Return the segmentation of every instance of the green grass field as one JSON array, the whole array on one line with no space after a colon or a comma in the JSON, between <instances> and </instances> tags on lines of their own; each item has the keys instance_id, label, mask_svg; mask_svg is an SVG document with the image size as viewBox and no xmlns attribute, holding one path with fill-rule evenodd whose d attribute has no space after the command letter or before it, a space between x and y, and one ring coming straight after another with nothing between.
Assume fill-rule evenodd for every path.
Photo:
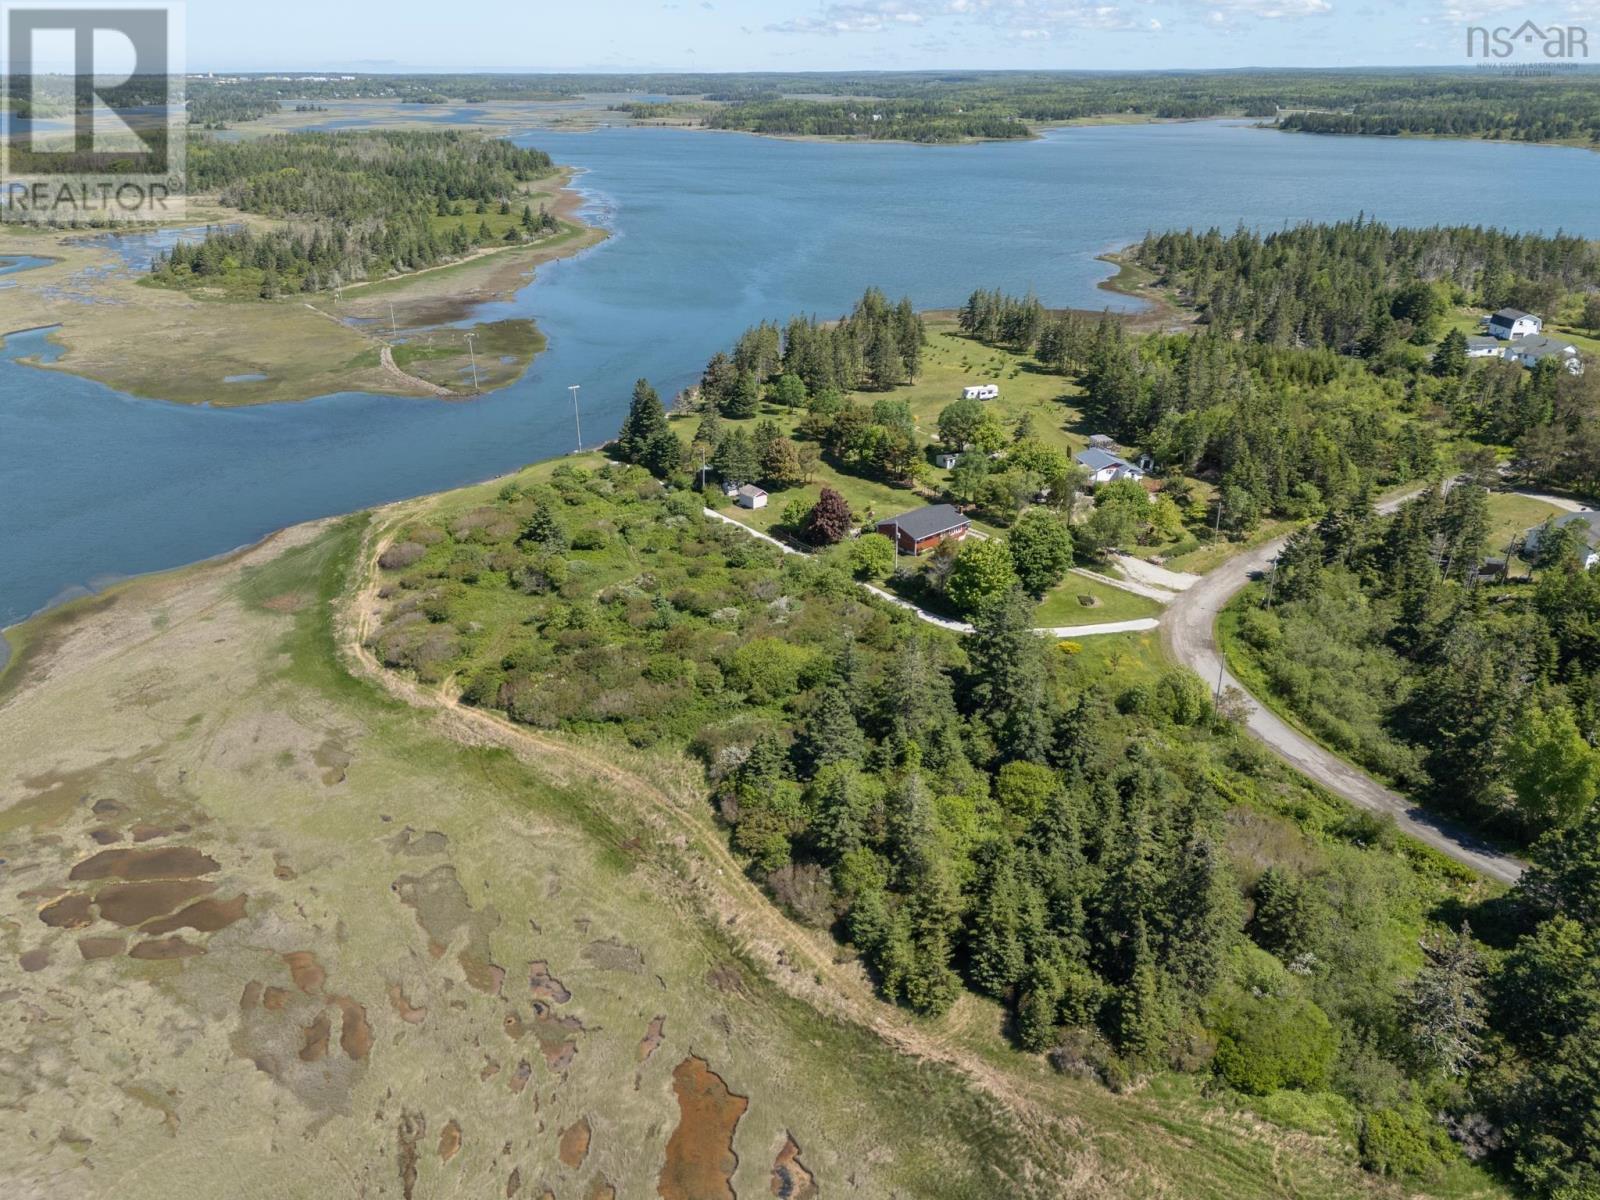
<instances>
[{"instance_id":1,"label":"green grass field","mask_svg":"<svg viewBox=\"0 0 1600 1200\"><path fill-rule=\"evenodd\" d=\"M1045 596L1034 617L1039 626L1072 626L1115 622L1160 616L1163 606L1156 601L1078 574L1069 574L1064 581ZM1084 605L1079 597L1091 598L1095 603Z\"/></svg>"}]
</instances>

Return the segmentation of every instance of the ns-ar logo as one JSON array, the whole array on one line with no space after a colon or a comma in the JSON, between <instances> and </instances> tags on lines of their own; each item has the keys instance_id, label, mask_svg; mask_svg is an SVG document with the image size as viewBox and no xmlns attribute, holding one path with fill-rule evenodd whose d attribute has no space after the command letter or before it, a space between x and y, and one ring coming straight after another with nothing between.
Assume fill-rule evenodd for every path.
<instances>
[{"instance_id":1,"label":"ns-ar logo","mask_svg":"<svg viewBox=\"0 0 1600 1200\"><path fill-rule=\"evenodd\" d=\"M1581 26L1550 25L1541 27L1529 19L1514 29L1508 26L1494 27L1472 26L1467 29L1467 58L1505 60L1520 52L1528 57L1538 53L1546 60L1572 60L1589 58L1588 30Z\"/></svg>"}]
</instances>

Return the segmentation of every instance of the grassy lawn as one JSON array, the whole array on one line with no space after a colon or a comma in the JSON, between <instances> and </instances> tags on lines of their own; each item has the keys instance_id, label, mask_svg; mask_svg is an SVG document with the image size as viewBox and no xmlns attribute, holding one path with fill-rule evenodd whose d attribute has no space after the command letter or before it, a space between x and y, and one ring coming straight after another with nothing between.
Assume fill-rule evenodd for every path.
<instances>
[{"instance_id":1,"label":"grassy lawn","mask_svg":"<svg viewBox=\"0 0 1600 1200\"><path fill-rule=\"evenodd\" d=\"M1058 643L1058 651L1069 659L1073 681L1086 685L1108 679L1116 690L1159 678L1170 666L1161 648L1159 630L1106 635Z\"/></svg>"},{"instance_id":2,"label":"grassy lawn","mask_svg":"<svg viewBox=\"0 0 1600 1200\"><path fill-rule=\"evenodd\" d=\"M1488 552L1491 556L1504 557L1510 545L1519 539L1529 529L1539 525L1552 516L1559 516L1564 511L1547 502L1511 493L1492 493L1488 500L1490 519L1488 538ZM1508 574L1512 577L1525 576L1529 573L1529 565L1519 557L1511 557Z\"/></svg>"},{"instance_id":3,"label":"grassy lawn","mask_svg":"<svg viewBox=\"0 0 1600 1200\"><path fill-rule=\"evenodd\" d=\"M1069 626L1108 623L1160 616L1163 606L1156 601L1078 574L1069 574L1063 582L1045 596L1036 613L1037 624L1041 626ZM1094 603L1085 605L1081 598L1089 598Z\"/></svg>"}]
</instances>

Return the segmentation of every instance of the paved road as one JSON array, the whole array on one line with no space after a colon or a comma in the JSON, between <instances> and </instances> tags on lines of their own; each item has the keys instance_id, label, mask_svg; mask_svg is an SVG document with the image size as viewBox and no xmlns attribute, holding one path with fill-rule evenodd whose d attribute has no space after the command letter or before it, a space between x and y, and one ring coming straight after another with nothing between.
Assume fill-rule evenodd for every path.
<instances>
[{"instance_id":1,"label":"paved road","mask_svg":"<svg viewBox=\"0 0 1600 1200\"><path fill-rule=\"evenodd\" d=\"M1162 621L1164 642L1176 660L1197 672L1212 687L1234 687L1244 695L1247 707L1246 729L1303 774L1361 808L1393 815L1400 829L1488 877L1514 883L1524 865L1442 818L1430 814L1402 795L1386 787L1286 723L1249 694L1224 666L1215 636L1215 623L1222 609L1246 585L1252 574L1268 568L1288 539L1281 538L1242 553L1206 575L1169 605ZM1406 496L1378 506L1391 512Z\"/></svg>"}]
</instances>

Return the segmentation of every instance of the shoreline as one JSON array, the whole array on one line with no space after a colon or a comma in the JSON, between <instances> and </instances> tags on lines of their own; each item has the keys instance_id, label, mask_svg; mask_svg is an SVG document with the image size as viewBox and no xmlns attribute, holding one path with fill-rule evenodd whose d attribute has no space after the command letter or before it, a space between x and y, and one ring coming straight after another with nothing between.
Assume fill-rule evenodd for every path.
<instances>
[{"instance_id":1,"label":"shoreline","mask_svg":"<svg viewBox=\"0 0 1600 1200\"><path fill-rule=\"evenodd\" d=\"M0 326L5 325L7 300L24 319L3 337L52 327L51 342L63 351L54 362L27 364L95 382L133 398L198 407L241 408L310 401L345 391L401 399L465 399L510 385L522 377L549 344L530 319L530 339L505 351L517 361L500 365L477 391L457 390L447 372L455 361L446 351L432 348L413 388L383 364L394 309L401 315L393 330L415 341L463 340L455 326L486 304L512 299L535 281L539 266L578 255L611 237L611 230L582 216L593 197L578 185L584 169L563 164L526 194L531 201L545 201L562 227L540 242L490 247L419 271L353 283L340 292L257 301L147 285L145 274L127 264L115 243L94 244L73 230L45 230L29 235L28 246L0 243L0 257L45 259L7 277L28 283L0 291ZM204 208L189 220L160 227L169 230L213 225L220 214ZM177 361L161 349L176 342L206 347ZM468 362L465 343L454 346L455 358ZM241 385L228 376L259 376Z\"/></svg>"},{"instance_id":2,"label":"shoreline","mask_svg":"<svg viewBox=\"0 0 1600 1200\"><path fill-rule=\"evenodd\" d=\"M248 551L301 526L347 518L362 512L376 512L401 504L411 503L444 492L423 492L378 505L335 514L328 514L277 528L250 542L182 563L117 577L102 589L93 589L82 583L68 584L56 597L10 624L0 627L0 684L16 656L16 648L12 643L12 634L30 623L74 605L102 601L127 585L139 580L217 562ZM483 485L510 478L531 467L559 460L599 454L599 448L612 440L610 435L596 447L546 456L482 478L468 481L443 491ZM1118 284L1120 270L1096 284L1099 288L1134 299L1148 306L1149 313L1118 313L1113 310L1113 315L1130 322L1157 319L1162 310L1160 303ZM936 319L941 316L953 316L957 309L936 307L919 311L922 317ZM1052 310L1098 316L1102 310L1061 308ZM1117 251L1098 256L1099 260L1114 264ZM0 354L4 343L7 335L0 335ZM12 333L32 332L19 330Z\"/></svg>"}]
</instances>

